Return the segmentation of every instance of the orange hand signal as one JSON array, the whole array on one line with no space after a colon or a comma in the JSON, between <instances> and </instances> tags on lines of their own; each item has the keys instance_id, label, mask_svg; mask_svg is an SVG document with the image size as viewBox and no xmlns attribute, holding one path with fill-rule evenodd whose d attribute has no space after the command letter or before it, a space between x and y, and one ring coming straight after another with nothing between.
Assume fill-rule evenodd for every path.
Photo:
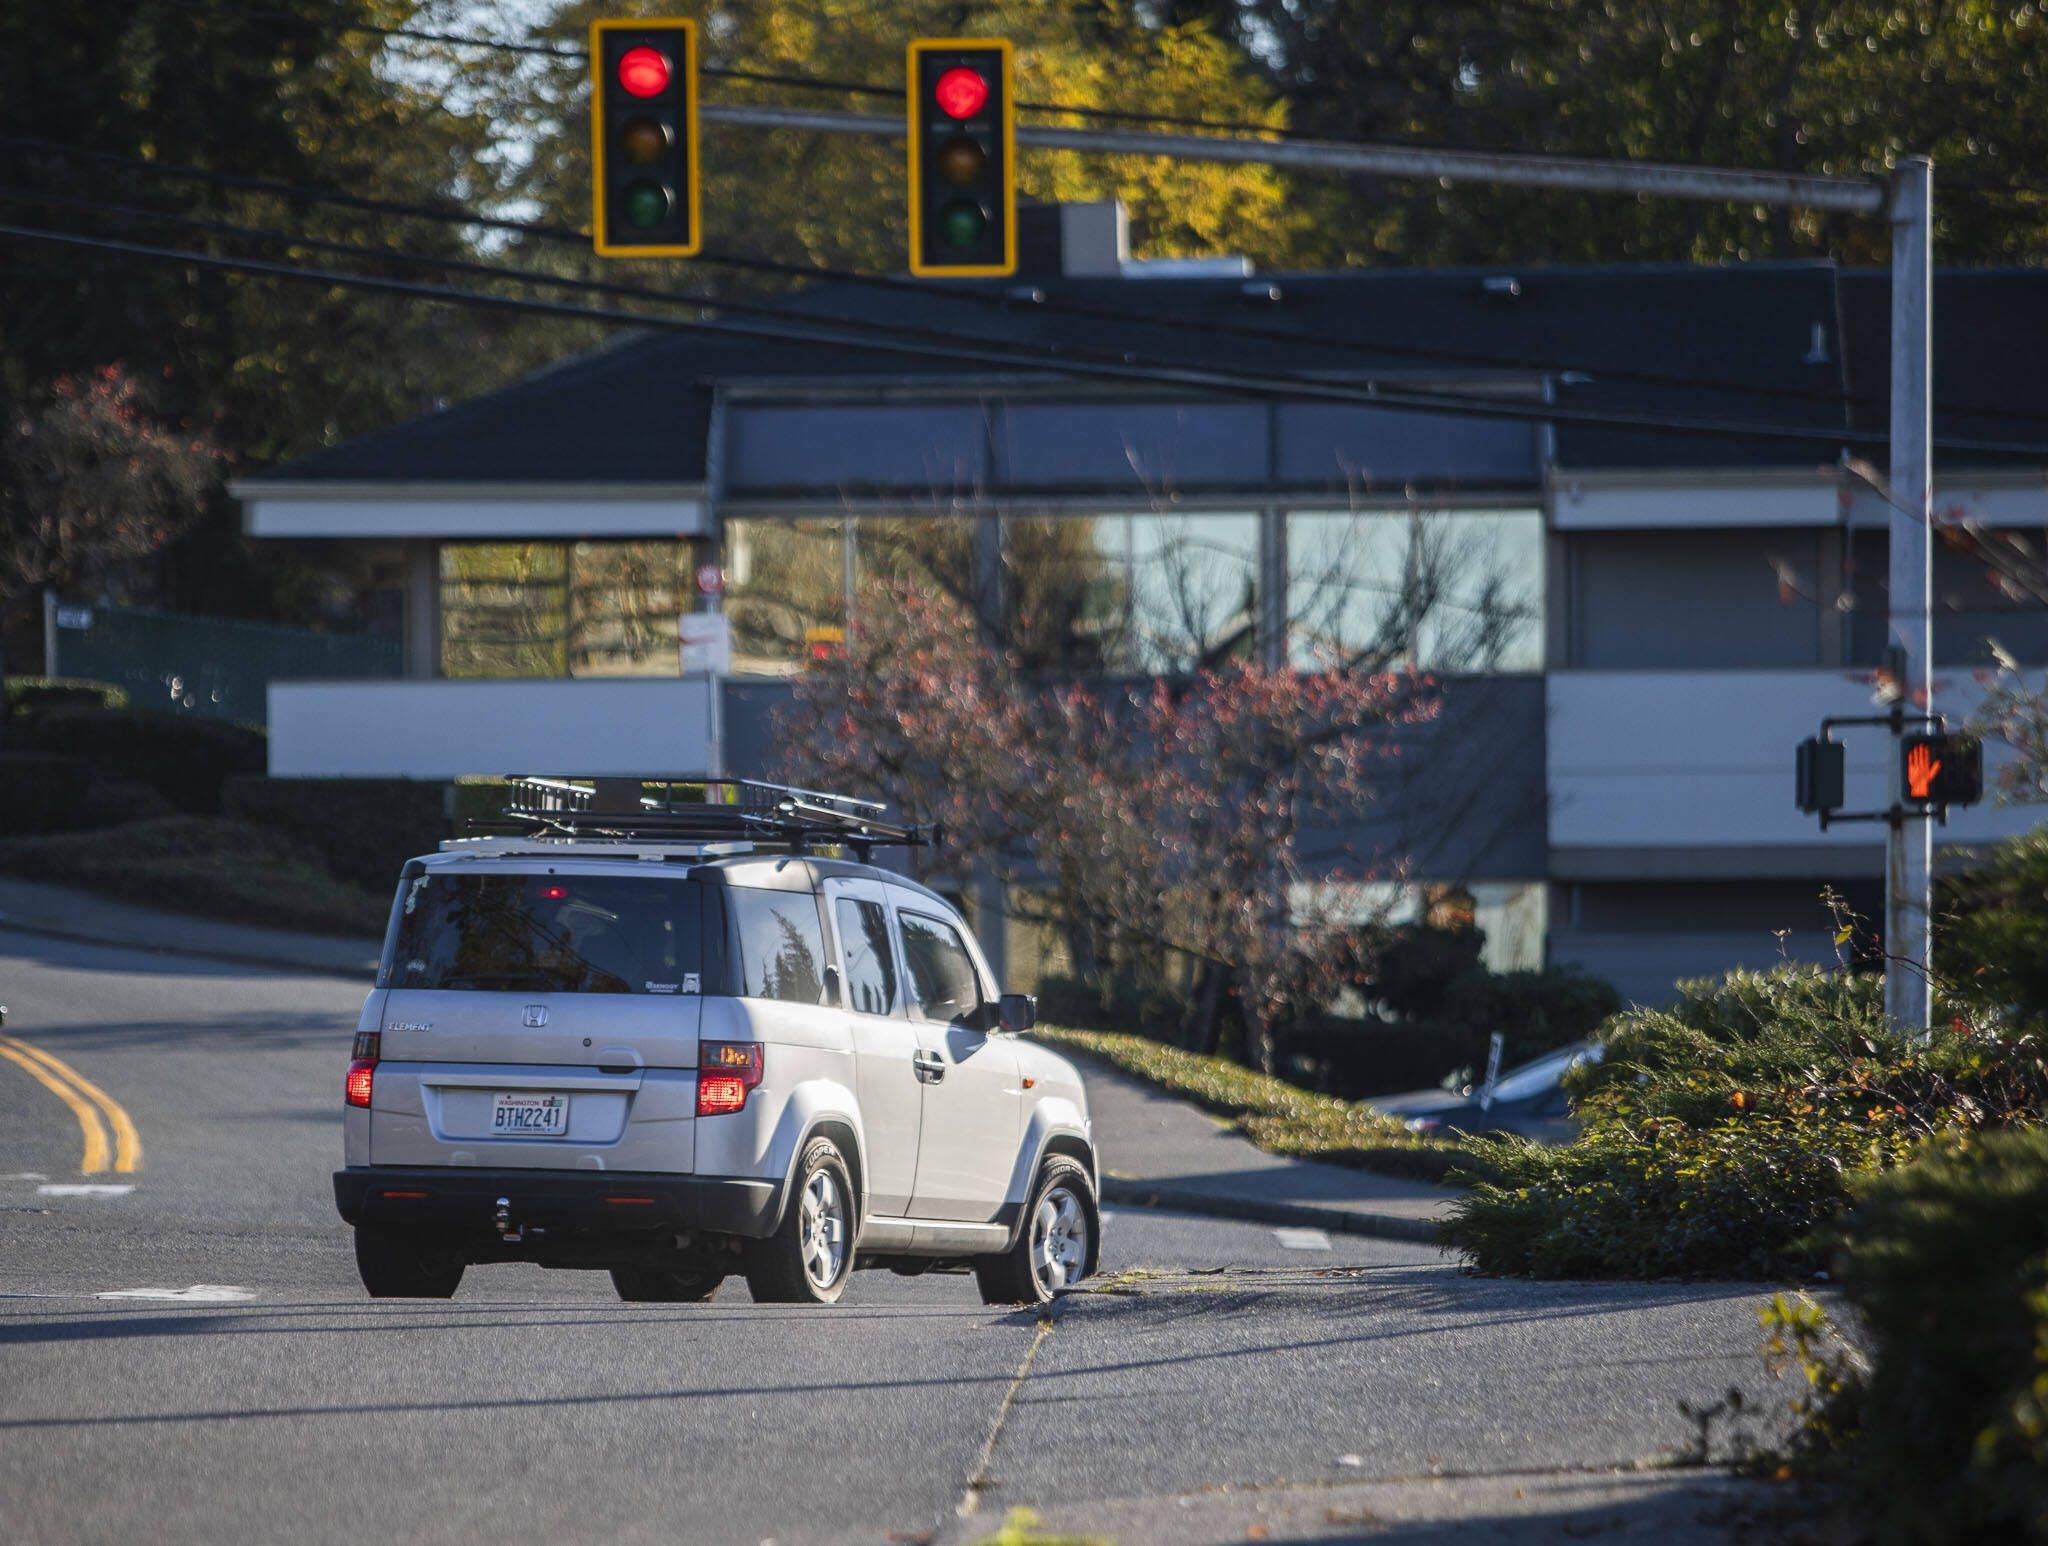
<instances>
[{"instance_id":1,"label":"orange hand signal","mask_svg":"<svg viewBox=\"0 0 2048 1546\"><path fill-rule=\"evenodd\" d=\"M1912 746L1908 754L1906 770L1909 795L1916 800L1929 800L1934 781L1942 765L1941 760L1933 758L1930 748L1924 744Z\"/></svg>"}]
</instances>

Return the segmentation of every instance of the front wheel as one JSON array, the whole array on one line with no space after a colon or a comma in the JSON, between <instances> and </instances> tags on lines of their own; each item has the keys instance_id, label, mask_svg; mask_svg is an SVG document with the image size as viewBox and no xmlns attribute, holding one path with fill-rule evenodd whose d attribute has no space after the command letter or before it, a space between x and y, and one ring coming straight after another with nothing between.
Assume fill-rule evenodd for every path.
<instances>
[{"instance_id":1,"label":"front wheel","mask_svg":"<svg viewBox=\"0 0 2048 1546\"><path fill-rule=\"evenodd\" d=\"M856 1226L855 1201L848 1168L837 1147L827 1138L816 1138L806 1145L794 1175L792 1193L777 1231L767 1239L749 1242L744 1273L754 1301L764 1303L835 1303L841 1295L853 1267Z\"/></svg>"},{"instance_id":2,"label":"front wheel","mask_svg":"<svg viewBox=\"0 0 2048 1546\"><path fill-rule=\"evenodd\" d=\"M978 1259L974 1268L983 1301L989 1304L1044 1304L1076 1285L1094 1269L1099 1247L1099 1211L1087 1172L1071 1159L1055 1156L1047 1161L1038 1178L1016 1243L1002 1256Z\"/></svg>"},{"instance_id":3,"label":"front wheel","mask_svg":"<svg viewBox=\"0 0 2048 1546\"><path fill-rule=\"evenodd\" d=\"M452 1298L464 1274L465 1263L458 1254L433 1248L422 1236L409 1230L379 1225L357 1225L354 1231L356 1257L361 1280L372 1298Z\"/></svg>"}]
</instances>

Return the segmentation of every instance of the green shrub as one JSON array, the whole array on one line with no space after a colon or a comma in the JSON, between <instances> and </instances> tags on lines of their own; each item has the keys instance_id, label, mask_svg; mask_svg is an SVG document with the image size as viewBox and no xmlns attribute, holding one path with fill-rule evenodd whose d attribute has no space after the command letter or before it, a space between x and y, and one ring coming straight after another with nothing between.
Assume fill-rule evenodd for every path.
<instances>
[{"instance_id":1,"label":"green shrub","mask_svg":"<svg viewBox=\"0 0 2048 1546\"><path fill-rule=\"evenodd\" d=\"M1516 1138L1467 1138L1465 1148L1481 1168L1457 1178L1475 1183L1443 1228L1444 1243L1466 1253L1481 1271L1544 1278L1780 1278L1810 1274L1821 1258L1803 1238L1848 1204L1847 1176L1858 1169L1894 1163L1912 1147L1902 1131L1837 1119L1801 1120L1774 1118L1722 1121L1697 1130L1673 1121L1595 1126L1569 1145L1554 1149Z\"/></svg>"},{"instance_id":2,"label":"green shrub","mask_svg":"<svg viewBox=\"0 0 2048 1546\"><path fill-rule=\"evenodd\" d=\"M1844 1482L1844 1499L1885 1541L1946 1546L1992 1541L2048 1541L2048 1131L1998 1133L1943 1147L1917 1164L1858 1180L1856 1205L1841 1228L1835 1269L1854 1314L1862 1361L1824 1352L1824 1318L1781 1301L1768 1316L1780 1351L1796 1348L1820 1397L1808 1411L1808 1440L1820 1453L1821 1469Z\"/></svg>"},{"instance_id":3,"label":"green shrub","mask_svg":"<svg viewBox=\"0 0 2048 1546\"><path fill-rule=\"evenodd\" d=\"M49 711L72 708L95 708L105 710L122 710L130 707L126 690L113 684L78 678L12 677L4 681L5 715L11 721L25 720Z\"/></svg>"},{"instance_id":4,"label":"green shrub","mask_svg":"<svg viewBox=\"0 0 2048 1546\"><path fill-rule=\"evenodd\" d=\"M1885 1021L1880 977L1789 965L1762 972L1739 969L1721 978L1680 983L1678 1001L1667 1009L1635 1009L1609 1022L1600 1063L1583 1065L1570 1076L1580 1115L1590 1121L1674 1118L1696 1127L1734 1116L1834 1117L1898 1125L1921 1136L1955 1128L1994 1127L2034 1121L2048 1106L2048 1066L2041 1042L1941 1011L1931 1037L1897 1031Z\"/></svg>"},{"instance_id":5,"label":"green shrub","mask_svg":"<svg viewBox=\"0 0 2048 1546\"><path fill-rule=\"evenodd\" d=\"M85 762L74 757L28 752L0 752L0 835L28 835L73 830L86 824L91 774Z\"/></svg>"},{"instance_id":6,"label":"green shrub","mask_svg":"<svg viewBox=\"0 0 2048 1546\"><path fill-rule=\"evenodd\" d=\"M273 927L363 935L381 935L389 914L389 897L366 893L338 882L313 854L277 834L255 826L215 818L180 815L129 824L114 830L0 840L0 872L97 892L128 902Z\"/></svg>"},{"instance_id":7,"label":"green shrub","mask_svg":"<svg viewBox=\"0 0 2048 1546\"><path fill-rule=\"evenodd\" d=\"M2048 1031L2048 827L2043 827L1974 856L1977 862L1962 874L1941 880L1938 907L1942 915L1936 936L1937 966L1958 995L2035 1029Z\"/></svg>"},{"instance_id":8,"label":"green shrub","mask_svg":"<svg viewBox=\"0 0 2048 1546\"><path fill-rule=\"evenodd\" d=\"M261 732L218 720L153 711L118 711L69 709L40 714L20 729L21 749L80 757L97 772L103 771L152 785L180 810L200 815L218 812L222 786L230 775L262 772L266 759L266 740Z\"/></svg>"},{"instance_id":9,"label":"green shrub","mask_svg":"<svg viewBox=\"0 0 2048 1546\"><path fill-rule=\"evenodd\" d=\"M96 772L81 758L37 752L0 752L0 836L28 836L92 829L171 814L171 806L155 789L109 774Z\"/></svg>"},{"instance_id":10,"label":"green shrub","mask_svg":"<svg viewBox=\"0 0 2048 1546\"><path fill-rule=\"evenodd\" d=\"M1492 1170L1459 1205L1445 1237L1486 1270L1542 1276L1783 1276L1812 1270L1818 1259L1801 1237L1842 1214L1856 1174L1897 1164L1931 1137L2033 1123L2048 1106L2048 1063L2032 1036L2005 1037L1960 1021L1926 1039L1888 1027L1876 978L1788 966L1681 985L1680 1001L1669 1009L1631 1011L1610 1022L1601 1063L1571 1076L1585 1131L1557 1152L1500 1140L1468 1140L1467 1150Z\"/></svg>"},{"instance_id":11,"label":"green shrub","mask_svg":"<svg viewBox=\"0 0 2048 1546\"><path fill-rule=\"evenodd\" d=\"M222 787L221 815L281 834L318 855L337 878L372 893L393 890L406 859L431 851L449 832L447 784L405 779L279 779L242 775L229 778Z\"/></svg>"}]
</instances>

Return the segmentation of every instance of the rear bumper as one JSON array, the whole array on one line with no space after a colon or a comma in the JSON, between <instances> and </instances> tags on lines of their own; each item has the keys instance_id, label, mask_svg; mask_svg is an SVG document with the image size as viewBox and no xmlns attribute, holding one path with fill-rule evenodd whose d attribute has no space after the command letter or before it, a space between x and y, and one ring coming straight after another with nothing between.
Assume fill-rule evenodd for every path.
<instances>
[{"instance_id":1,"label":"rear bumper","mask_svg":"<svg viewBox=\"0 0 2048 1546\"><path fill-rule=\"evenodd\" d=\"M428 1223L489 1229L503 1198L511 1221L560 1230L693 1230L755 1238L767 1238L780 1220L782 1183L749 1178L680 1176L660 1173L497 1170L445 1167L370 1167L351 1167L334 1173L336 1203L347 1223Z\"/></svg>"}]
</instances>

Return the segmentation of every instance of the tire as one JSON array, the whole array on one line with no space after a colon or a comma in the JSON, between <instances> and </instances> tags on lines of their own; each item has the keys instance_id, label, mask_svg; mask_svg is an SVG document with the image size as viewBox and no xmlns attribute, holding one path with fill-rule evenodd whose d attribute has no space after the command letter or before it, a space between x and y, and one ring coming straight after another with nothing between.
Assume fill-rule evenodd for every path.
<instances>
[{"instance_id":1,"label":"tire","mask_svg":"<svg viewBox=\"0 0 2048 1546\"><path fill-rule=\"evenodd\" d=\"M388 1226L359 1225L355 1227L355 1252L360 1277L371 1298L453 1298L463 1276L466 1263L452 1252L433 1248L417 1233Z\"/></svg>"},{"instance_id":2,"label":"tire","mask_svg":"<svg viewBox=\"0 0 2048 1546\"><path fill-rule=\"evenodd\" d=\"M1099 1256L1100 1216L1093 1189L1086 1171L1072 1159L1054 1155L1045 1162L1034 1185L1016 1243L1003 1255L977 1259L974 1269L984 1304L1043 1304L1074 1287L1093 1271Z\"/></svg>"},{"instance_id":3,"label":"tire","mask_svg":"<svg viewBox=\"0 0 2048 1546\"><path fill-rule=\"evenodd\" d=\"M755 1302L829 1304L839 1300L854 1264L857 1216L849 1169L837 1146L827 1138L815 1138L806 1144L793 1175L791 1190L780 1225L770 1238L749 1243L745 1259L745 1277Z\"/></svg>"},{"instance_id":4,"label":"tire","mask_svg":"<svg viewBox=\"0 0 2048 1546\"><path fill-rule=\"evenodd\" d=\"M610 1274L619 1298L624 1302L655 1303L706 1302L714 1298L727 1274L707 1269L695 1270L637 1266L613 1268Z\"/></svg>"}]
</instances>

